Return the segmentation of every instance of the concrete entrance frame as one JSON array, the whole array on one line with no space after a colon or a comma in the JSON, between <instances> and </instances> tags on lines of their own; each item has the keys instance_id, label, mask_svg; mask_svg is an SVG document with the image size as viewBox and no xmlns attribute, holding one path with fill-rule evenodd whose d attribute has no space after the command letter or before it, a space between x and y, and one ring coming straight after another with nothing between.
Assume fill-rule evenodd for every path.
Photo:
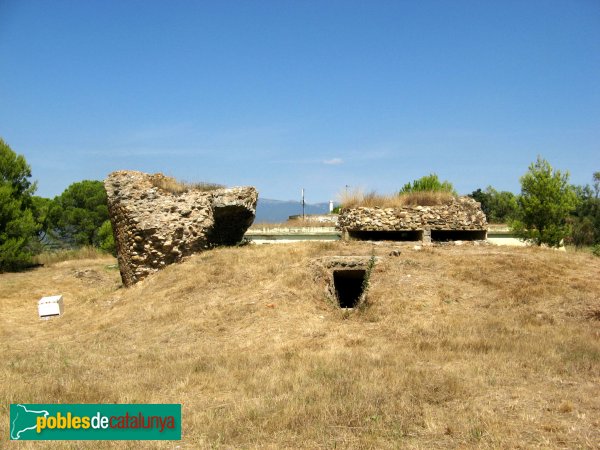
<instances>
[{"instance_id":1,"label":"concrete entrance frame","mask_svg":"<svg viewBox=\"0 0 600 450\"><path fill-rule=\"evenodd\" d=\"M313 259L311 263L316 282L323 285L325 295L329 302L340 308L350 310L356 307L365 301L368 294L367 290L362 290L363 281L371 276L371 270L373 266L379 262L379 257L370 256L333 256ZM360 286L361 290L357 298L347 299L353 296L354 291ZM340 286L340 283L348 282L348 286Z\"/></svg>"}]
</instances>

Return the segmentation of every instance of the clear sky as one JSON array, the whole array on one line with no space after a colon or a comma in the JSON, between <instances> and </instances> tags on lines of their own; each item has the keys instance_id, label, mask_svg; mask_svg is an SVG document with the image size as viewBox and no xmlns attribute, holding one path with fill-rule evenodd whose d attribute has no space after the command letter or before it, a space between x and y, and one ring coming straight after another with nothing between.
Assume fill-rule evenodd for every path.
<instances>
[{"instance_id":1,"label":"clear sky","mask_svg":"<svg viewBox=\"0 0 600 450\"><path fill-rule=\"evenodd\" d=\"M209 181L232 185L255 185L263 198L298 199L304 186L308 202L332 200L347 185L390 194L405 183L432 172L452 182L461 194L491 185L500 190L519 191L519 178L540 153L553 167L570 171L572 183L586 184L600 168L600 0L353 1L349 0L140 1L126 0L0 0L0 136L29 162L41 196L56 196L74 181L105 178L112 170L129 169L164 173L188 181Z\"/></svg>"}]
</instances>

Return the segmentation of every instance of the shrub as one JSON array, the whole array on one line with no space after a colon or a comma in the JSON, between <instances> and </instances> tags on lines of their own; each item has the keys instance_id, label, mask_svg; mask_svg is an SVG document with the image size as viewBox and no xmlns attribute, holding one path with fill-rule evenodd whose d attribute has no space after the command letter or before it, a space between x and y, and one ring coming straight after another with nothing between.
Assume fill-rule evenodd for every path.
<instances>
[{"instance_id":1,"label":"shrub","mask_svg":"<svg viewBox=\"0 0 600 450\"><path fill-rule=\"evenodd\" d=\"M421 192L425 191L434 192L447 192L456 195L456 193L451 183L447 181L440 181L437 174L431 174L413 181L412 183L406 183L399 192L400 194L414 192Z\"/></svg>"}]
</instances>

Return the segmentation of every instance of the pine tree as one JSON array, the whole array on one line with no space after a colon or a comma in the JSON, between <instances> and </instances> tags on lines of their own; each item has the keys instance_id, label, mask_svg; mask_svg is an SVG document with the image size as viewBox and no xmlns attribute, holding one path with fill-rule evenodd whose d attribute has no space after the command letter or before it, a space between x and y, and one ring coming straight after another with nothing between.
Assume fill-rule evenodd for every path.
<instances>
[{"instance_id":1,"label":"pine tree","mask_svg":"<svg viewBox=\"0 0 600 450\"><path fill-rule=\"evenodd\" d=\"M17 155L0 137L0 271L19 270L31 264L31 254L28 245L39 229L32 212L32 195L35 190L36 186L29 181L31 170L25 159L22 155Z\"/></svg>"},{"instance_id":2,"label":"pine tree","mask_svg":"<svg viewBox=\"0 0 600 450\"><path fill-rule=\"evenodd\" d=\"M521 193L517 200L518 207L516 214L516 219L511 225L516 234L521 238L539 245L546 244L553 247L560 247L562 240L571 233L568 221L569 214L574 210L577 204L577 197L574 190L568 181L569 177L568 172L562 173L558 170L553 170L549 162L538 156L537 162L531 164L527 173L521 177Z\"/></svg>"}]
</instances>

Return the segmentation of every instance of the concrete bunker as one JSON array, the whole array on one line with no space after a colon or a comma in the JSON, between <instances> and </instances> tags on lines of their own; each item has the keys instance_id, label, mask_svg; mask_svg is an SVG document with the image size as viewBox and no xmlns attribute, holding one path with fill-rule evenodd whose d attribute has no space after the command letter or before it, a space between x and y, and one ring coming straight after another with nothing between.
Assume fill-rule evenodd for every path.
<instances>
[{"instance_id":1,"label":"concrete bunker","mask_svg":"<svg viewBox=\"0 0 600 450\"><path fill-rule=\"evenodd\" d=\"M342 239L378 241L384 240L397 241L422 241L426 243L433 241L449 241L462 240L466 241L485 240L487 231L487 221L479 203L469 197L456 197L442 204L426 206L410 205L395 207L369 207L359 206L342 209L339 215L337 228L342 231Z\"/></svg>"},{"instance_id":2,"label":"concrete bunker","mask_svg":"<svg viewBox=\"0 0 600 450\"><path fill-rule=\"evenodd\" d=\"M367 271L364 269L347 269L343 270L333 270L333 281L336 297L340 308L354 308L359 302L364 292L365 282Z\"/></svg>"},{"instance_id":3,"label":"concrete bunker","mask_svg":"<svg viewBox=\"0 0 600 450\"><path fill-rule=\"evenodd\" d=\"M353 240L385 241L423 241L423 230L352 230L348 230L348 237Z\"/></svg>"}]
</instances>

